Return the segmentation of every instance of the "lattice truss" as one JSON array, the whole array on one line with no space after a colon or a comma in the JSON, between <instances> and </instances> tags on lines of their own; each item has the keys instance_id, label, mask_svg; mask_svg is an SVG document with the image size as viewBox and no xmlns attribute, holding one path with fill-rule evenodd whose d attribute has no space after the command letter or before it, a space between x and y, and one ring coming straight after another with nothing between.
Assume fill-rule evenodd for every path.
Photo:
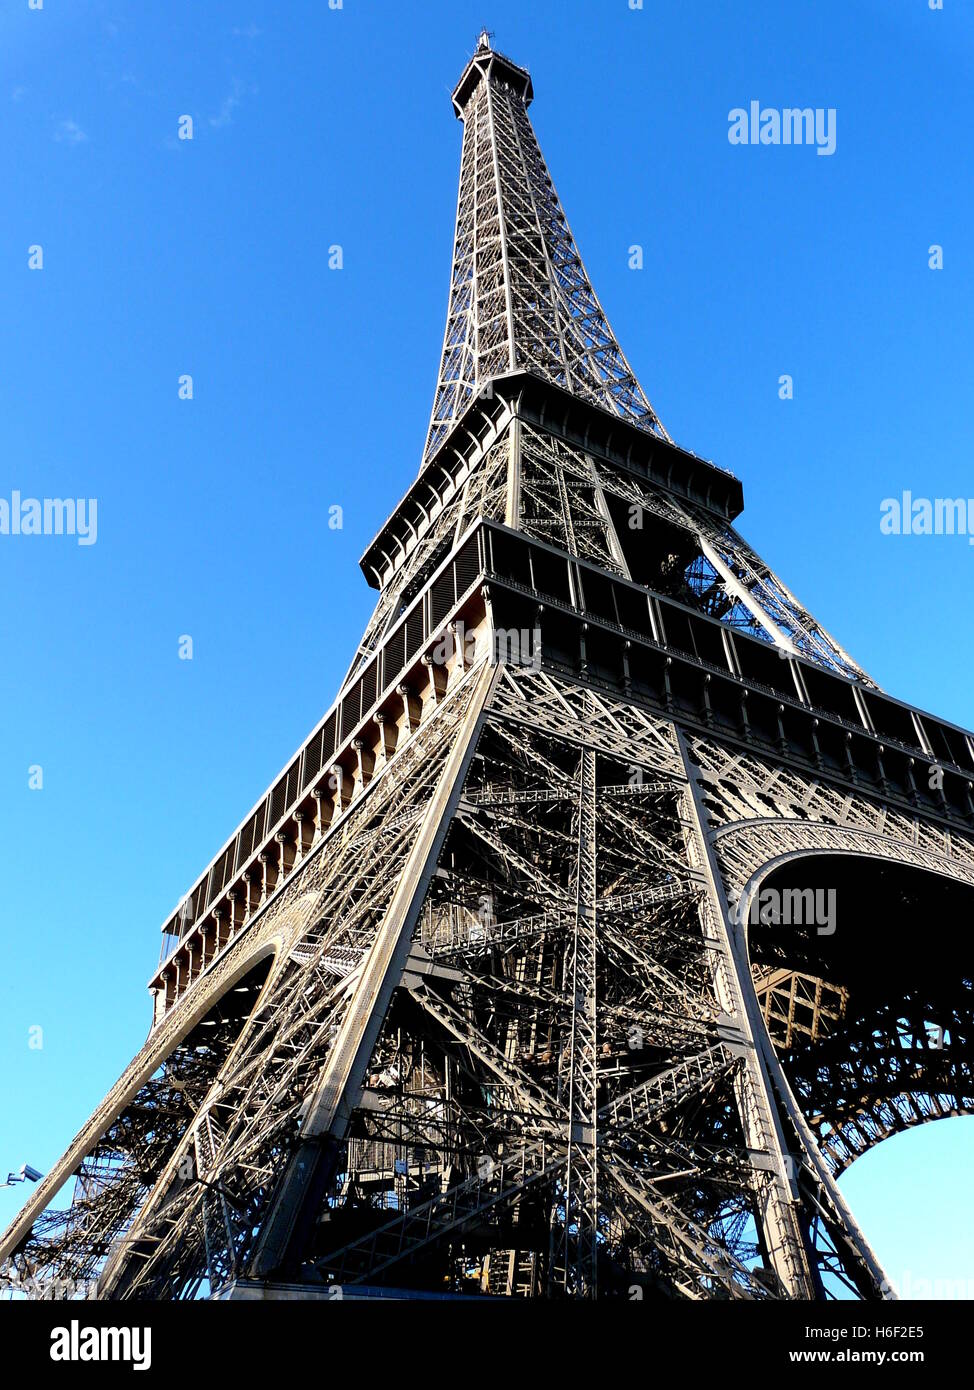
<instances>
[{"instance_id":1,"label":"lattice truss","mask_svg":"<svg viewBox=\"0 0 974 1390\"><path fill-rule=\"evenodd\" d=\"M518 521L521 530L617 574L628 576L624 558L607 505L600 478L591 459L555 436L523 424L520 433Z\"/></svg>"},{"instance_id":2,"label":"lattice truss","mask_svg":"<svg viewBox=\"0 0 974 1390\"><path fill-rule=\"evenodd\" d=\"M844 909L833 937L820 938L814 928L797 934L751 926L751 970L766 1026L820 1152L835 1175L880 1139L927 1120L974 1111L974 958L965 929L974 901L974 840L935 823L706 740L693 740L689 746L704 791L728 902L744 904L765 866L793 862L793 882L807 883L800 866L815 856Z\"/></svg>"},{"instance_id":3,"label":"lattice truss","mask_svg":"<svg viewBox=\"0 0 974 1390\"><path fill-rule=\"evenodd\" d=\"M749 635L791 649L807 659L868 684L874 683L818 624L733 528L704 511L657 491L630 474L615 469L547 431L522 423L517 433L517 498L509 499L510 458L516 442L510 429L493 445L438 514L379 599L345 683L366 664L383 634L389 631L440 560L476 518L502 520L512 514L519 529L584 560L677 599Z\"/></svg>"},{"instance_id":4,"label":"lattice truss","mask_svg":"<svg viewBox=\"0 0 974 1390\"><path fill-rule=\"evenodd\" d=\"M520 368L529 370L661 437L668 438L613 335L581 261L528 117L524 96L496 76L482 78L463 111L464 131L451 285L441 364L424 457L433 454L474 395L495 375Z\"/></svg>"},{"instance_id":5,"label":"lattice truss","mask_svg":"<svg viewBox=\"0 0 974 1390\"><path fill-rule=\"evenodd\" d=\"M731 627L789 649L829 669L872 685L869 678L809 614L733 528L702 509L667 495L622 470L615 469L545 430L522 424L520 432L520 488L518 514L520 529L611 571L695 607Z\"/></svg>"},{"instance_id":6,"label":"lattice truss","mask_svg":"<svg viewBox=\"0 0 974 1390\"><path fill-rule=\"evenodd\" d=\"M72 1207L42 1216L13 1260L17 1272L58 1284L101 1276L100 1297L188 1298L219 1286L242 1270L267 1210L268 1195L296 1138L301 1108L324 1063L353 998L356 973L372 944L426 811L470 697L471 677L414 736L401 757L376 779L371 794L345 816L315 856L308 859L252 928L258 941L279 948L258 1006L240 1033L240 1003L226 1024L227 1000L252 1002L253 984L229 985L232 958L209 979L209 992L220 1000L185 1041L178 1037L181 1011L169 1014L79 1136L86 1151ZM162 1067L115 1119L114 1102L151 1051L163 1054Z\"/></svg>"},{"instance_id":7,"label":"lattice truss","mask_svg":"<svg viewBox=\"0 0 974 1390\"><path fill-rule=\"evenodd\" d=\"M122 1237L153 1184L159 1154L171 1152L193 1120L239 1032L243 1017L256 1000L256 988L249 986L220 1002L204 1028L198 1028L166 1058L156 1075L144 1085L133 1103L113 1122L82 1161L76 1173L69 1209L44 1211L35 1224L30 1241L13 1262L17 1277L44 1296L48 1290L57 1298L85 1297L94 1287L112 1243Z\"/></svg>"},{"instance_id":8,"label":"lattice truss","mask_svg":"<svg viewBox=\"0 0 974 1390\"><path fill-rule=\"evenodd\" d=\"M754 551L733 526L721 523L700 508L689 507L687 513L705 544L704 569L713 572L727 592L744 591L747 608L754 604L772 626L758 635L770 635L773 641L778 634L801 655L839 673L871 686L876 684L836 641L811 615L771 569Z\"/></svg>"},{"instance_id":9,"label":"lattice truss","mask_svg":"<svg viewBox=\"0 0 974 1390\"><path fill-rule=\"evenodd\" d=\"M535 673L510 670L497 689L433 882L417 922L409 965L369 1064L363 1101L356 1109L318 1231L300 1272L304 1279L480 1290L505 1295L628 1293L632 1287L693 1298L768 1298L778 1286L764 1263L755 1216L769 1175L752 1167L737 1108L741 1060L720 1040L718 1006L701 924L699 878L688 862L684 829L686 789L672 731L638 711Z\"/></svg>"},{"instance_id":10,"label":"lattice truss","mask_svg":"<svg viewBox=\"0 0 974 1390\"><path fill-rule=\"evenodd\" d=\"M613 335L579 257L529 119L523 94L489 70L489 53L484 53L483 75L466 104L451 287L441 364L424 456L428 460L475 396L497 375L517 369L529 370L663 438L667 436ZM659 575L715 616L845 674L873 683L730 525L609 469L617 497L689 537L691 545L677 543L662 557L669 570ZM604 506L592 501L607 482L591 459L579 451L557 446L549 435L545 446L562 454L557 472L548 474L548 498L542 485L528 492L528 517L537 533L586 558L601 559L618 573L626 568L618 536L610 545Z\"/></svg>"},{"instance_id":11,"label":"lattice truss","mask_svg":"<svg viewBox=\"0 0 974 1390\"><path fill-rule=\"evenodd\" d=\"M437 514L393 578L382 590L355 657L343 683L343 689L368 662L382 638L394 625L408 605L422 588L432 572L473 522L480 518L503 521L506 515L509 459L512 447L512 437L508 431L493 445Z\"/></svg>"},{"instance_id":12,"label":"lattice truss","mask_svg":"<svg viewBox=\"0 0 974 1390\"><path fill-rule=\"evenodd\" d=\"M638 706L537 668L477 664L425 705L421 722L356 791L252 919L167 1013L26 1208L9 1272L36 1285L135 1300L198 1298L247 1277L519 1296L677 1296L698 1299L877 1296L882 1273L841 1198L834 1176L875 1141L922 1120L974 1110L974 965L968 945L974 840L934 821L677 728ZM527 78L482 41L463 89L464 131L449 312L424 462L493 377L524 369L668 441L612 333L581 263L526 113ZM516 415L507 429L446 491L396 557L347 679L360 669L475 519L504 519L552 547L856 680L872 683L728 523ZM823 861L857 903L857 931L784 937L734 919L762 883ZM875 919L897 927L900 957L877 944ZM66 1212L42 1207L67 1182L74 1190ZM910 945L919 927L937 939L927 953Z\"/></svg>"},{"instance_id":13,"label":"lattice truss","mask_svg":"<svg viewBox=\"0 0 974 1390\"><path fill-rule=\"evenodd\" d=\"M483 1289L501 1294L657 1292L696 1298L768 1298L779 1289L764 1257L759 1219L769 1174L753 1166L740 1121L741 1056L724 1043L700 910L701 883L686 851L686 786L672 730L646 714L532 671L502 672L426 900L417 910L410 956L364 1074L312 1235L298 1253L301 1279ZM161 1299L199 1296L246 1274L308 1104L345 1020L358 1009L359 980L471 697L469 679L416 735L399 762L298 871L255 926L263 942L280 944L269 974L213 981L222 1002L185 1037L167 1036L177 1010L152 1037L165 1056L156 1074L117 1115L107 1101L83 1133L90 1136L71 1210L39 1220L14 1259L18 1271L39 1279L100 1279L99 1296Z\"/></svg>"}]
</instances>

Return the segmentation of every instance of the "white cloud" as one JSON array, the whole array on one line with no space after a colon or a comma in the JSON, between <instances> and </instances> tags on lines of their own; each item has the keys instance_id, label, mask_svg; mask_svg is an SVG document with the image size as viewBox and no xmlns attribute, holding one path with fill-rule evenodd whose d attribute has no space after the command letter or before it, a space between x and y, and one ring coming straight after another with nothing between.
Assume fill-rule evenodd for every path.
<instances>
[{"instance_id":1,"label":"white cloud","mask_svg":"<svg viewBox=\"0 0 974 1390\"><path fill-rule=\"evenodd\" d=\"M88 141L88 137L85 131L72 119L67 119L60 122L54 134L54 140L75 145Z\"/></svg>"},{"instance_id":2,"label":"white cloud","mask_svg":"<svg viewBox=\"0 0 974 1390\"><path fill-rule=\"evenodd\" d=\"M223 99L217 115L209 117L210 125L216 127L225 127L231 123L234 111L239 104L239 97L232 94Z\"/></svg>"},{"instance_id":3,"label":"white cloud","mask_svg":"<svg viewBox=\"0 0 974 1390\"><path fill-rule=\"evenodd\" d=\"M216 115L209 117L209 124L214 127L225 127L231 124L235 110L241 103L242 97L248 93L253 94L258 89L254 86L248 86L240 78L234 78L232 84L231 91L223 100Z\"/></svg>"}]
</instances>

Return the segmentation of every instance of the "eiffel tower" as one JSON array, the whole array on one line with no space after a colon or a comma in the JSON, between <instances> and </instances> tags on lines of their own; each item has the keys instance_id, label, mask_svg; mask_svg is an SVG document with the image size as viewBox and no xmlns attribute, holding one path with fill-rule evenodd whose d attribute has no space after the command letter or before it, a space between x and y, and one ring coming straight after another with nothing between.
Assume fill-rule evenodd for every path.
<instances>
[{"instance_id":1,"label":"eiffel tower","mask_svg":"<svg viewBox=\"0 0 974 1390\"><path fill-rule=\"evenodd\" d=\"M842 1169L873 1145L913 1124L973 1110L971 950L963 930L974 886L974 738L883 693L733 529L744 500L738 479L671 441L616 341L582 264L529 120L532 79L483 34L452 95L463 136L453 264L441 364L420 471L361 559L378 603L333 706L165 923L149 1038L2 1239L7 1274L31 1288L121 1300L405 1296L789 1300L895 1296L836 1184Z\"/></svg>"}]
</instances>

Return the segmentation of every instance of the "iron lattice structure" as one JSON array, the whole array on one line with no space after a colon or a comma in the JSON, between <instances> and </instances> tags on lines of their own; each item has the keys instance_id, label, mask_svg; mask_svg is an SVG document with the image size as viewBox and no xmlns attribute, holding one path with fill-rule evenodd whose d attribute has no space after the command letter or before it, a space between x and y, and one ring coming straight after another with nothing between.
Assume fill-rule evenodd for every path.
<instances>
[{"instance_id":1,"label":"iron lattice structure","mask_svg":"<svg viewBox=\"0 0 974 1390\"><path fill-rule=\"evenodd\" d=\"M113 1300L386 1293L767 1300L888 1296L884 1273L837 1189L837 1174L871 1145L916 1122L973 1110L971 953L961 928L974 888L974 742L967 733L886 696L825 632L731 526L743 503L738 480L671 442L628 366L586 277L529 123L530 77L482 39L453 96L464 130L454 262L442 363L421 471L362 559L379 602L334 705L165 924L150 1037L2 1240L8 1272L35 1288L90 1290ZM834 893L836 921L776 923L751 910L769 888L801 905ZM50 1210L52 1198L74 1178L68 1210Z\"/></svg>"}]
</instances>

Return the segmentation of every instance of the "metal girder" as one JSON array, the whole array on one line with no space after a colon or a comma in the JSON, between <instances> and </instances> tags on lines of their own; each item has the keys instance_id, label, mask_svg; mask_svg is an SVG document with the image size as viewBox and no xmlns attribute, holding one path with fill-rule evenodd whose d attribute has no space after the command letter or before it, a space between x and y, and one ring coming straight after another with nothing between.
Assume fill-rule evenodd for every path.
<instances>
[{"instance_id":1,"label":"metal girder","mask_svg":"<svg viewBox=\"0 0 974 1390\"><path fill-rule=\"evenodd\" d=\"M580 259L528 117L523 93L510 84L489 47L475 54L475 81L465 86L461 114L464 125L451 288L440 368L424 456L430 459L478 391L495 376L523 365L663 439L667 436L614 337Z\"/></svg>"},{"instance_id":2,"label":"metal girder","mask_svg":"<svg viewBox=\"0 0 974 1390\"><path fill-rule=\"evenodd\" d=\"M974 797L955 796L948 828L916 792L909 752L943 742L956 780L974 766L974 740L950 726L930 731L904 706L915 736L887 751L873 725L898 717L864 674L728 523L739 509L737 482L671 444L622 353L587 278L527 118L530 77L482 41L453 97L464 124L453 271L444 347L421 475L366 554L366 573L383 588L318 747L312 738L267 795L267 817L226 844L190 895L194 934L148 1040L0 1242L0 1255L26 1288L91 1290L109 1299L193 1298L261 1278L317 1286L339 1281L512 1296L627 1297L634 1284L666 1297L754 1299L888 1296L884 1273L838 1191L835 1175L874 1143L915 1123L974 1110L974 990L965 941L948 954L945 929L968 899L940 899L937 970L883 973L865 951L830 956L809 931L785 944L750 931L748 909L770 878L817 858L974 891ZM826 682L836 709L810 700L810 667L784 662L798 701L789 711L761 675L766 654L737 630L847 679ZM816 735L817 713L853 738L840 702L847 692L878 750L876 779ZM501 658L498 588L508 610L545 635L523 666ZM715 724L711 672L730 685L731 718L740 680L741 727ZM782 722L800 708L814 748L807 760L789 758ZM770 713L770 742L753 737L747 700ZM901 758L899 799L889 793L882 756ZM73 1173L74 1197L66 1213L48 1204ZM684 653L700 681L677 697ZM908 882L895 880L888 903L910 903Z\"/></svg>"},{"instance_id":3,"label":"metal girder","mask_svg":"<svg viewBox=\"0 0 974 1390\"><path fill-rule=\"evenodd\" d=\"M596 756L586 749L579 759L577 821L577 854L575 880L575 918L570 967L572 1009L569 1048L569 1142L565 1193L564 1254L566 1291L593 1298L597 1295L598 1177L597 972L598 940L597 897Z\"/></svg>"}]
</instances>

